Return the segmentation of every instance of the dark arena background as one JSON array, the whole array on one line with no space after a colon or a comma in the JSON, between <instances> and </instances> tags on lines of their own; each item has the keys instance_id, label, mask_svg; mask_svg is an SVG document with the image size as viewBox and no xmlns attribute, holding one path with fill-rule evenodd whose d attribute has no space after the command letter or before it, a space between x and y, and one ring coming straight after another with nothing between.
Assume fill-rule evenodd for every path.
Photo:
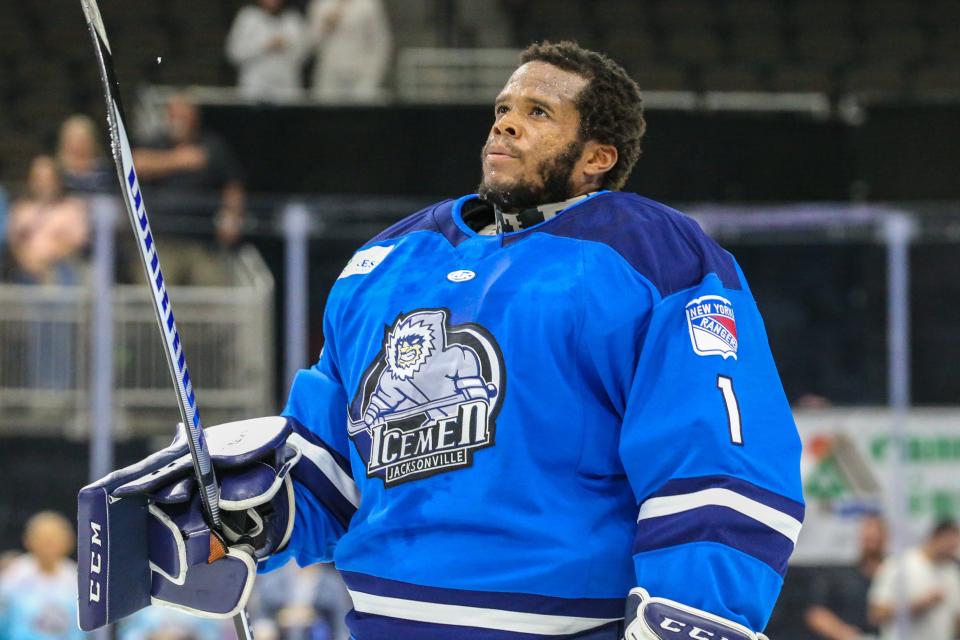
<instances>
[{"instance_id":1,"label":"dark arena background","mask_svg":"<svg viewBox=\"0 0 960 640\"><path fill-rule=\"evenodd\" d=\"M626 188L686 211L739 260L749 279L803 440L807 519L767 634L773 639L862 637L830 635L822 620L830 585L848 578L863 553L863 518L879 513L886 524L888 553L921 543L935 522L960 516L960 95L960 0L277 0L302 35L275 37L263 61L239 25L242 14L271 0L101 0L141 179L206 425L279 412L294 371L315 362L323 344L321 324L326 294L355 249L386 226L431 202L472 192L480 181L480 150L493 118L492 100L517 64L519 51L533 41L573 39L622 63L643 90L648 128L641 157ZM0 574L24 552L24 527L33 514L54 510L74 522L77 491L84 483L168 443L179 416L109 154L101 85L79 0L3 0L0 11L0 487ZM258 638L343 638L342 610L349 605L331 568L284 570L259 581L252 608ZM155 615L109 631L117 638L152 638L177 625L183 637L220 638L218 624ZM0 613L0 638L32 637L26 632ZM291 592L312 594L291 605ZM72 619L60 636L75 637Z\"/></svg>"}]
</instances>

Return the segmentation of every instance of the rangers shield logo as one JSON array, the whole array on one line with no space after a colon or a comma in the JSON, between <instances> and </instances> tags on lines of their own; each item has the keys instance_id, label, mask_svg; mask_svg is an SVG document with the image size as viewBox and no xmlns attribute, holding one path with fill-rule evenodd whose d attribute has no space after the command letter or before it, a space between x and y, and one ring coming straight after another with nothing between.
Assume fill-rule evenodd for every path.
<instances>
[{"instance_id":1,"label":"rangers shield logo","mask_svg":"<svg viewBox=\"0 0 960 640\"><path fill-rule=\"evenodd\" d=\"M367 463L367 476L384 478L385 487L471 465L475 450L494 445L495 419L503 402L504 376L503 360L498 345L485 329L473 323L449 326L447 309L426 309L399 316L392 326L386 328L382 349L366 371L359 390L350 407L349 433Z\"/></svg>"},{"instance_id":2,"label":"rangers shield logo","mask_svg":"<svg viewBox=\"0 0 960 640\"><path fill-rule=\"evenodd\" d=\"M725 359L729 357L737 358L738 340L734 310L730 301L718 295L707 295L690 301L685 308L685 313L693 349L695 353L701 356L720 355Z\"/></svg>"}]
</instances>

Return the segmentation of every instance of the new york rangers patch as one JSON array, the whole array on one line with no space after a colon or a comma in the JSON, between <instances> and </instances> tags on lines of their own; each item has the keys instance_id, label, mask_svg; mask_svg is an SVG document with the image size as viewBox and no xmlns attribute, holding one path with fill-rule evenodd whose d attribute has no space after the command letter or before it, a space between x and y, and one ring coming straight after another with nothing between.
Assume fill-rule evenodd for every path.
<instances>
[{"instance_id":1,"label":"new york rangers patch","mask_svg":"<svg viewBox=\"0 0 960 640\"><path fill-rule=\"evenodd\" d=\"M738 340L734 310L730 301L718 295L707 295L690 301L684 309L694 352L700 356L719 355L725 359L729 357L737 358Z\"/></svg>"}]
</instances>

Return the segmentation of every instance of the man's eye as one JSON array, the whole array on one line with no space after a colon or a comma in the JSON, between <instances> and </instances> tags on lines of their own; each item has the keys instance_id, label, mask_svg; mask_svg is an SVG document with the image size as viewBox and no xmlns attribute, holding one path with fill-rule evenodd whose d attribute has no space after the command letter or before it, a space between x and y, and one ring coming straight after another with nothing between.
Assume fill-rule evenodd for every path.
<instances>
[{"instance_id":1,"label":"man's eye","mask_svg":"<svg viewBox=\"0 0 960 640\"><path fill-rule=\"evenodd\" d=\"M498 105L495 109L495 113L498 115L502 115L508 111L508 108L504 105Z\"/></svg>"},{"instance_id":2,"label":"man's eye","mask_svg":"<svg viewBox=\"0 0 960 640\"><path fill-rule=\"evenodd\" d=\"M538 116L546 116L548 115L546 111L540 107L534 107L531 111L532 115Z\"/></svg>"}]
</instances>

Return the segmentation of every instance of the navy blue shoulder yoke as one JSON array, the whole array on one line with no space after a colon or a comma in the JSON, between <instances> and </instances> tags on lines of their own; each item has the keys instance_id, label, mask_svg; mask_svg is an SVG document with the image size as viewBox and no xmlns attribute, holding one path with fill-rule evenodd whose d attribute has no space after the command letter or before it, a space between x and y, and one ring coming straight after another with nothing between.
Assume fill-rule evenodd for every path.
<instances>
[{"instance_id":1,"label":"navy blue shoulder yoke","mask_svg":"<svg viewBox=\"0 0 960 640\"><path fill-rule=\"evenodd\" d=\"M469 237L458 228L452 216L452 208L455 201L449 199L431 205L400 220L386 229L366 243L364 247L385 241L399 238L418 231L432 231L443 235L455 246Z\"/></svg>"},{"instance_id":2,"label":"navy blue shoulder yoke","mask_svg":"<svg viewBox=\"0 0 960 640\"><path fill-rule=\"evenodd\" d=\"M530 231L606 244L616 251L637 271L655 286L663 298L696 285L708 274L715 273L726 288L736 290L742 289L734 258L714 242L693 219L665 205L632 193L608 192L596 196ZM504 237L504 245L520 240L524 232Z\"/></svg>"}]
</instances>

